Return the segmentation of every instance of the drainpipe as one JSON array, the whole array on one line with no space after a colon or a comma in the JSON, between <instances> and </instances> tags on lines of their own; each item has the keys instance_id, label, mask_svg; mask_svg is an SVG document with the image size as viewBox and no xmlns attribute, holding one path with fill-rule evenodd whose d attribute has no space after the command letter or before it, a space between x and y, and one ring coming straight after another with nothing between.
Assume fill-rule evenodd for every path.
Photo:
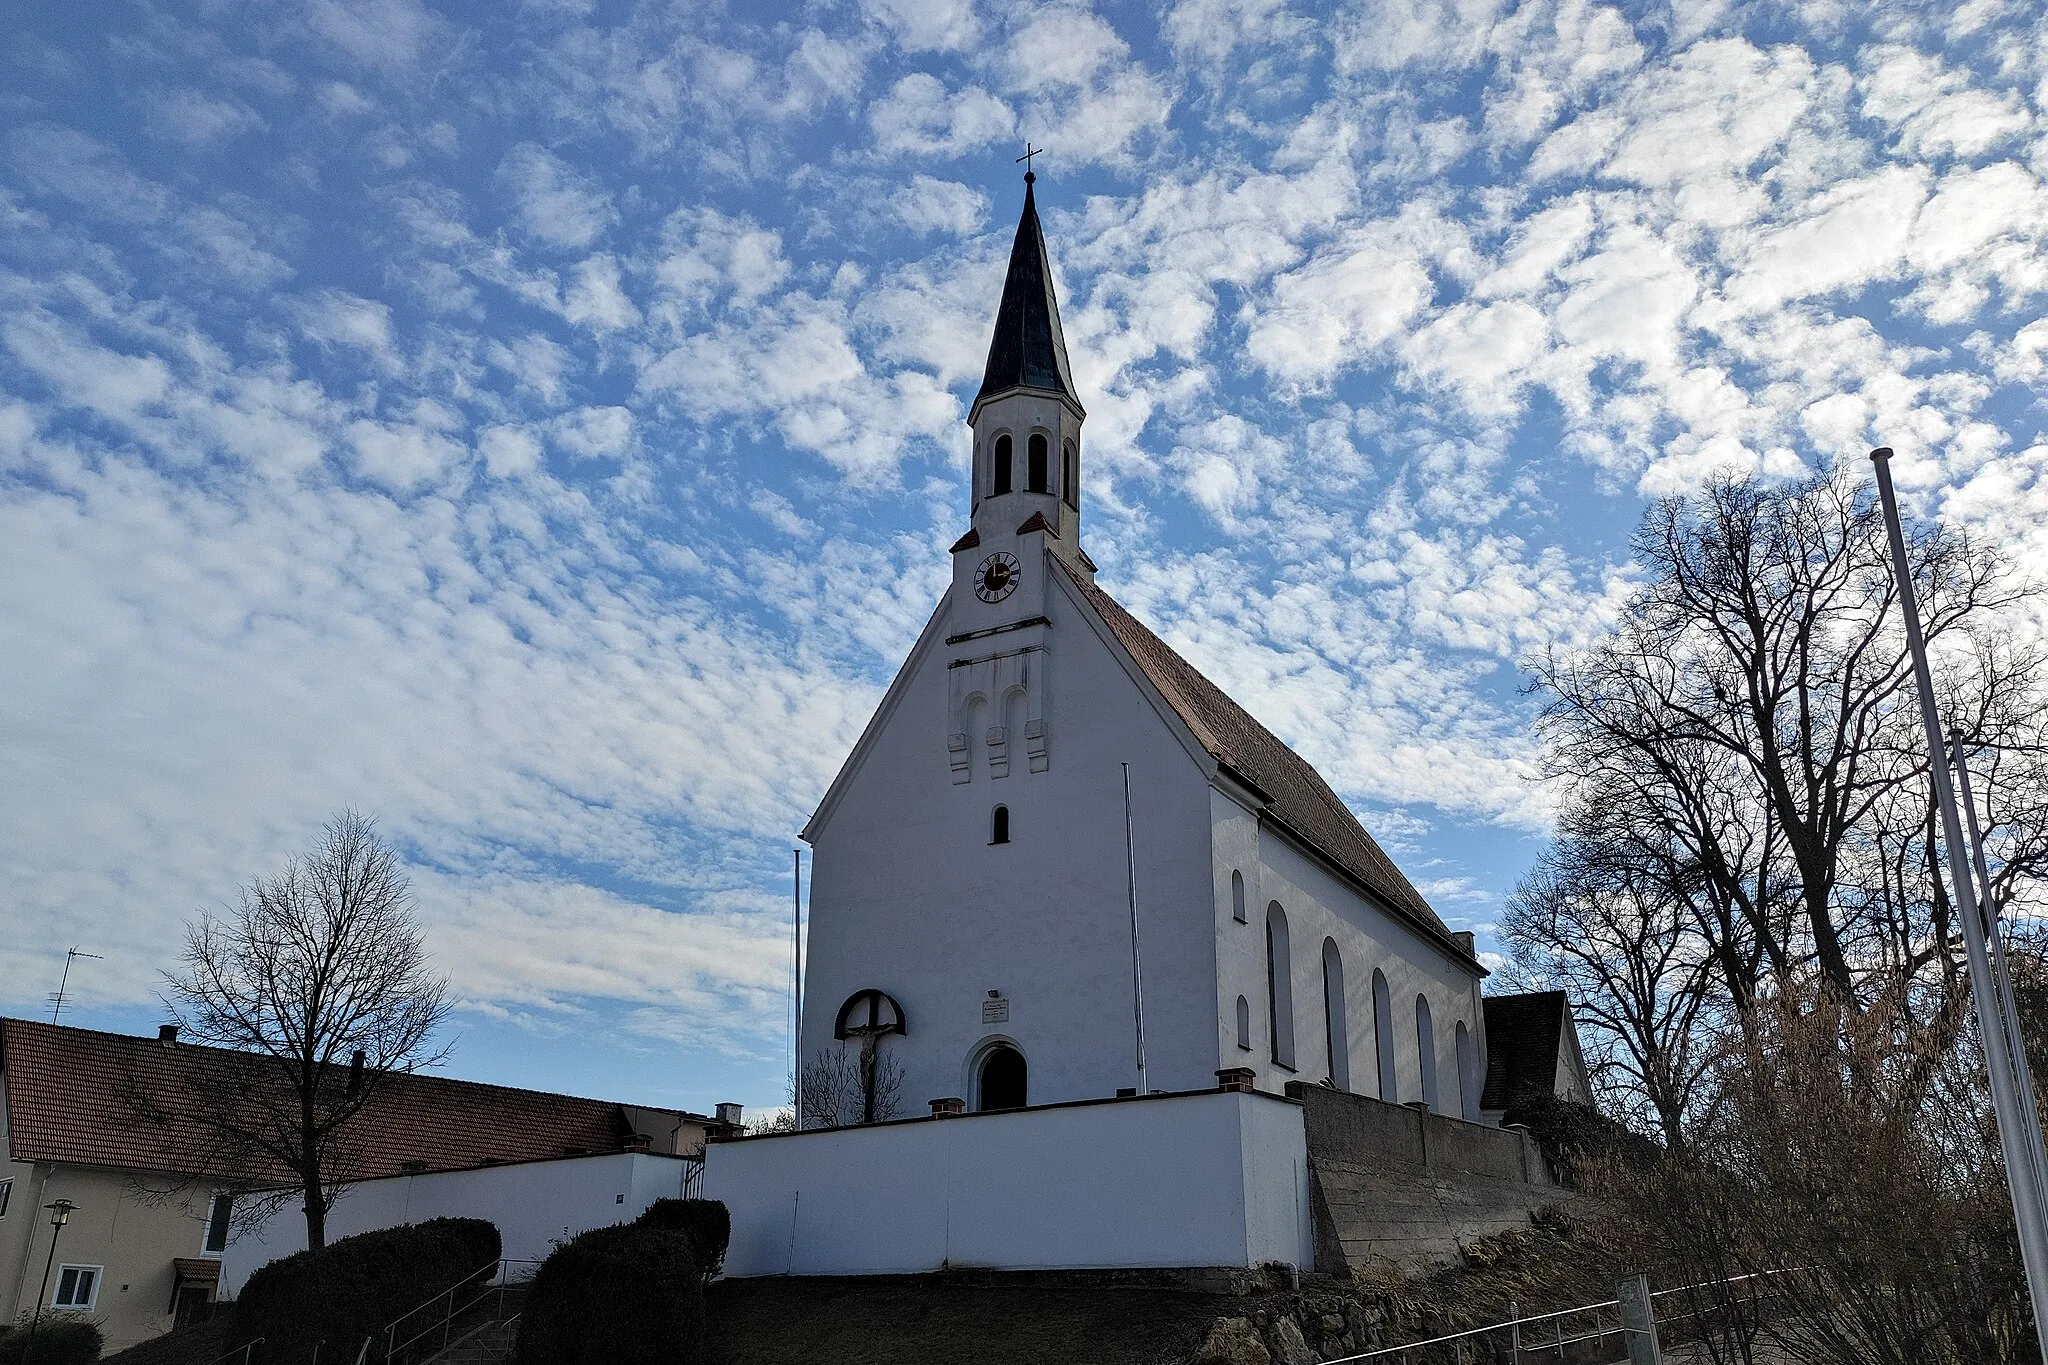
<instances>
[{"instance_id":1,"label":"drainpipe","mask_svg":"<svg viewBox=\"0 0 2048 1365\"><path fill-rule=\"evenodd\" d=\"M19 1317L19 1299L25 1285L25 1279L32 1256L34 1239L41 1220L33 1217L29 1222L29 1232L9 1311L6 1320L11 1323ZM55 1163L37 1163L43 1166L42 1174L38 1178L35 1198L30 1208L36 1210L41 1208L50 1175L54 1173Z\"/></svg>"}]
</instances>

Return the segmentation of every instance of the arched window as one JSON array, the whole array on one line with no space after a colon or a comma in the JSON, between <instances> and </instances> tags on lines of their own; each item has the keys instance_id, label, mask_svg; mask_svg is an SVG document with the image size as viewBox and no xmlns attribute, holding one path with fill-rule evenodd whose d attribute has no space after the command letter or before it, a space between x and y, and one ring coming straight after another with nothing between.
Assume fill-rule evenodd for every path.
<instances>
[{"instance_id":1,"label":"arched window","mask_svg":"<svg viewBox=\"0 0 2048 1365\"><path fill-rule=\"evenodd\" d=\"M1276 900L1269 905L1266 920L1266 931L1268 955L1269 1020L1273 1061L1292 1070L1295 1064L1293 1026L1294 1016L1291 992L1291 950L1287 920L1283 908Z\"/></svg>"},{"instance_id":2,"label":"arched window","mask_svg":"<svg viewBox=\"0 0 2048 1365\"><path fill-rule=\"evenodd\" d=\"M1006 805L997 805L992 810L990 844L1007 844L1010 840L1010 824L1009 813Z\"/></svg>"},{"instance_id":3,"label":"arched window","mask_svg":"<svg viewBox=\"0 0 2048 1365\"><path fill-rule=\"evenodd\" d=\"M1343 970L1340 952L1333 938L1326 938L1322 948L1323 986L1327 1058L1329 1066L1328 1079L1335 1088L1345 1091L1350 1089L1348 1069L1348 1038Z\"/></svg>"},{"instance_id":4,"label":"arched window","mask_svg":"<svg viewBox=\"0 0 2048 1365\"><path fill-rule=\"evenodd\" d=\"M1013 481L1013 450L1011 436L1004 434L996 437L994 444L993 465L993 494L1006 494L1012 491Z\"/></svg>"},{"instance_id":5,"label":"arched window","mask_svg":"<svg viewBox=\"0 0 2048 1365\"><path fill-rule=\"evenodd\" d=\"M1471 1033L1464 1021L1459 1020L1455 1029L1455 1039L1461 1109L1461 1116L1470 1121L1478 1121L1480 1117L1477 1061Z\"/></svg>"},{"instance_id":6,"label":"arched window","mask_svg":"<svg viewBox=\"0 0 2048 1365\"><path fill-rule=\"evenodd\" d=\"M1078 458L1076 445L1071 440L1064 442L1063 451L1062 486L1063 496L1068 506L1078 509L1079 484L1078 477Z\"/></svg>"},{"instance_id":7,"label":"arched window","mask_svg":"<svg viewBox=\"0 0 2048 1365\"><path fill-rule=\"evenodd\" d=\"M1390 1103L1399 1103L1395 1044L1389 987L1383 972L1377 969L1373 972L1372 989L1379 1097Z\"/></svg>"},{"instance_id":8,"label":"arched window","mask_svg":"<svg viewBox=\"0 0 2048 1365\"><path fill-rule=\"evenodd\" d=\"M1426 996L1418 995L1416 1002L1416 1021L1421 1098L1432 1112L1438 1110L1437 1070L1432 1018Z\"/></svg>"},{"instance_id":9,"label":"arched window","mask_svg":"<svg viewBox=\"0 0 2048 1365\"><path fill-rule=\"evenodd\" d=\"M1041 433L1034 433L1029 437L1027 466L1028 490L1035 493L1048 492L1048 449L1046 437Z\"/></svg>"},{"instance_id":10,"label":"arched window","mask_svg":"<svg viewBox=\"0 0 2048 1365\"><path fill-rule=\"evenodd\" d=\"M1239 995L1236 1000L1235 1017L1238 1048L1245 1051L1252 1051L1251 1030L1251 1013L1249 1003L1245 996Z\"/></svg>"},{"instance_id":11,"label":"arched window","mask_svg":"<svg viewBox=\"0 0 2048 1365\"><path fill-rule=\"evenodd\" d=\"M1248 923L1248 916L1244 881L1241 871L1233 870L1231 878L1233 919L1238 923Z\"/></svg>"},{"instance_id":12,"label":"arched window","mask_svg":"<svg viewBox=\"0 0 2048 1365\"><path fill-rule=\"evenodd\" d=\"M1006 1043L998 1043L985 1053L978 1069L978 1087L977 1108L983 1111L1026 1107L1027 1099L1027 1065L1021 1053Z\"/></svg>"}]
</instances>

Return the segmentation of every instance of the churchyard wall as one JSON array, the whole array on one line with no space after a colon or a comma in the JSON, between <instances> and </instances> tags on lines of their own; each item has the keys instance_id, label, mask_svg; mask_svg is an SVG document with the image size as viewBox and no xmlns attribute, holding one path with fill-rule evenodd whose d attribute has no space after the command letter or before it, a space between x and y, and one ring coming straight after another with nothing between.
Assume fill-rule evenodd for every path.
<instances>
[{"instance_id":1,"label":"churchyard wall","mask_svg":"<svg viewBox=\"0 0 2048 1365\"><path fill-rule=\"evenodd\" d=\"M1300 1104L1267 1095L1209 1091L936 1118L712 1142L706 1154L705 1196L726 1202L733 1219L725 1270L729 1276L910 1274L953 1268L1041 1269L1292 1266L1306 1270L1311 1260L1306 1151Z\"/></svg>"},{"instance_id":2,"label":"churchyard wall","mask_svg":"<svg viewBox=\"0 0 2048 1365\"><path fill-rule=\"evenodd\" d=\"M683 1157L640 1153L614 1153L361 1180L342 1190L329 1214L326 1233L330 1242L355 1234L443 1217L482 1218L499 1227L505 1259L537 1261L546 1258L554 1243L592 1228L633 1220L657 1199L681 1197L688 1162ZM222 1298L232 1298L252 1272L270 1261L305 1249L305 1221L296 1201L289 1200L258 1227L242 1231L227 1246L222 1268ZM423 1297L444 1286L422 1286Z\"/></svg>"},{"instance_id":3,"label":"churchyard wall","mask_svg":"<svg viewBox=\"0 0 2048 1365\"><path fill-rule=\"evenodd\" d=\"M1364 1269L1379 1260L1410 1269L1455 1259L1462 1243L1528 1224L1531 1213L1570 1198L1570 1192L1554 1183L1538 1146L1524 1130L1498 1128L1295 1082L1287 1092L1303 1105L1317 1269L1333 1273Z\"/></svg>"}]
</instances>

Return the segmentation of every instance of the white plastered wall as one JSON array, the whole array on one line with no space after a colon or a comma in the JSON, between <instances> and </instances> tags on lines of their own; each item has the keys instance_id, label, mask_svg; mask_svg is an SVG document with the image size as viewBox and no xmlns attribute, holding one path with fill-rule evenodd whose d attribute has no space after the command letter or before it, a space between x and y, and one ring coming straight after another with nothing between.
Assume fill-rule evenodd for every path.
<instances>
[{"instance_id":1,"label":"white plastered wall","mask_svg":"<svg viewBox=\"0 0 2048 1365\"><path fill-rule=\"evenodd\" d=\"M1000 1269L1309 1266L1313 1260L1308 1211L1306 1152L1300 1106L1264 1095L1211 1092L808 1132L712 1144L707 1153L704 1190L732 1213L732 1240L724 1268L729 1276L900 1274L970 1266Z\"/></svg>"},{"instance_id":2,"label":"white plastered wall","mask_svg":"<svg viewBox=\"0 0 2048 1365\"><path fill-rule=\"evenodd\" d=\"M1471 1032L1474 1063L1483 1078L1485 1063L1478 976L1444 949L1341 881L1281 833L1263 826L1248 805L1217 789L1212 798L1215 858L1212 872L1218 969L1216 1031L1221 1066L1251 1066L1261 1089L1279 1092L1289 1080L1319 1083L1331 1073L1324 1023L1322 944L1326 937L1336 941L1344 968L1350 1091L1379 1097L1372 975L1378 968L1388 981L1394 1037L1398 1103L1422 1099L1415 1005L1417 995L1426 994L1432 1010L1440 1110L1460 1114L1456 1027L1462 1021ZM1292 1071L1274 1062L1268 1013L1265 927L1267 907L1278 901L1290 927L1295 1065ZM1236 1044L1235 1001L1242 994L1250 1004L1253 1048L1241 1051ZM1247 923L1233 921L1232 871L1244 875Z\"/></svg>"},{"instance_id":3,"label":"white plastered wall","mask_svg":"<svg viewBox=\"0 0 2048 1365\"><path fill-rule=\"evenodd\" d=\"M983 1044L1001 1036L1026 1056L1031 1104L1106 1097L1136 1084L1130 922L1127 906L1122 761L1130 764L1143 953L1148 1090L1206 1089L1215 1085L1209 785L1202 761L1112 645L1033 535L1021 538L1027 577L1016 593L1040 603L1048 622L947 646L944 636L987 627L987 611L942 609L810 832L816 852L801 1053L807 1060L832 1045L835 1014L852 992L884 990L903 1006L908 1033L882 1043L906 1073L899 1116L923 1113L930 1099L955 1096L975 1104L972 1064ZM995 777L981 735L970 744L970 779L956 784L946 742L953 723L955 662L976 669L997 652L1034 650L1049 732L1045 772L1013 759L1005 776ZM989 813L998 802L1010 809L1011 843L990 846ZM1007 1005L1008 1020L984 1025L983 1006L994 989Z\"/></svg>"}]
</instances>

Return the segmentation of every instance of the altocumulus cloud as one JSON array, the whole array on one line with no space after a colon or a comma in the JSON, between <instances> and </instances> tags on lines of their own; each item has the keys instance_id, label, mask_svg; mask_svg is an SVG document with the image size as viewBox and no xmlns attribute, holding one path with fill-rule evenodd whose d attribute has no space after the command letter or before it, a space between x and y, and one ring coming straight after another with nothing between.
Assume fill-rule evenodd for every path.
<instances>
[{"instance_id":1,"label":"altocumulus cloud","mask_svg":"<svg viewBox=\"0 0 2048 1365\"><path fill-rule=\"evenodd\" d=\"M788 846L945 584L944 548L963 520L964 418L1018 200L1014 143L1032 139L1088 426L1089 547L1116 591L1307 755L1481 935L1544 828L1516 660L1596 636L1629 588L1624 539L1645 502L1729 469L1788 476L1892 443L1917 511L1972 529L2034 569L2048 556L2048 444L2041 433L2048 27L2025 6L1974 5L1960 18L1889 4L1807 28L1797 16L1570 0L1347 3L1328 14L1278 0L1188 0L1164 7L870 3L779 25L653 3L480 14L404 0L134 9L89 34L27 16L0 138L0 684L7 705L0 853L11 870L0 998L27 1009L73 942L108 954L84 979L86 1008L136 1023L183 917L298 847L342 803L376 812L415 864L422 908L466 1010L465 1071L688 1103L779 1098Z\"/></svg>"}]
</instances>

